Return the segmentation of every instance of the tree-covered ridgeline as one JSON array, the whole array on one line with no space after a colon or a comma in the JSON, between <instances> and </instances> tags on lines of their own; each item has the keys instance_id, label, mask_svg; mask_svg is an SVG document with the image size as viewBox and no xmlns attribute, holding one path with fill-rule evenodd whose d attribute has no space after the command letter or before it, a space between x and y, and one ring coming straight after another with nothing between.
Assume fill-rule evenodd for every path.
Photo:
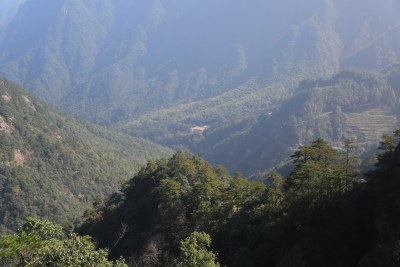
<instances>
[{"instance_id":1,"label":"tree-covered ridgeline","mask_svg":"<svg viewBox=\"0 0 400 267\"><path fill-rule=\"evenodd\" d=\"M233 100L228 97L217 97L211 100L176 106L143 115L138 118L118 125L120 129L135 136L145 136L151 140L175 148L185 147L192 152L201 154L206 160L215 165L221 164L233 171L241 171L246 177L262 172L268 172L279 164L283 165L299 145L309 143L321 136L334 147L345 147L345 139L351 139L359 155L376 148L379 143L381 135L399 127L399 119L400 109L398 96L400 95L399 87L400 67L398 63L377 71L343 70L328 78L319 79L314 76L310 79L303 77L292 83L287 76L287 82L271 85L265 88L249 84L232 94ZM210 126L201 134L194 134L189 130L196 125L206 125ZM256 107L260 101L264 101L260 109ZM260 94L255 96L257 90Z\"/></svg>"},{"instance_id":2,"label":"tree-covered ridgeline","mask_svg":"<svg viewBox=\"0 0 400 267\"><path fill-rule=\"evenodd\" d=\"M139 138L135 138L62 114L31 95L21 87L3 78L0 78L0 189L1 193L0 204L0 233L15 231L27 216L34 216L51 220L72 227L74 221L79 220L83 211L89 207L94 199L107 197L118 188L120 181L132 176L148 158L164 156L170 153L167 149Z\"/></svg>"},{"instance_id":3,"label":"tree-covered ridgeline","mask_svg":"<svg viewBox=\"0 0 400 267\"><path fill-rule=\"evenodd\" d=\"M364 133L366 120L383 131L391 131L396 121L392 106L397 86L387 86L385 73L377 72L398 62L399 52L398 2L390 0L317 1L313 0L302 3L301 9L296 0L259 1L249 4L227 0L215 1L180 0L173 3L156 0L142 0L136 1L90 0L86 2L41 0L24 2L14 19L0 31L0 74L21 83L38 95L77 115L120 128L134 136L141 136L161 144L202 154L211 163L224 165L233 170L241 170L246 176L272 168L290 155L298 143L307 143L321 136L332 144L349 137L365 148L370 142L376 147L380 134ZM203 136L193 135L190 129L198 124L210 126ZM365 105L375 105L371 112L351 112L353 107ZM345 69L372 70L361 75L349 72L341 73ZM177 10L186 17L174 16ZM207 23L203 23L203 17L211 18ZM3 0L1 7L8 9ZM190 27L197 30L187 32Z\"/></svg>"},{"instance_id":4,"label":"tree-covered ridgeline","mask_svg":"<svg viewBox=\"0 0 400 267\"><path fill-rule=\"evenodd\" d=\"M392 11L399 7L390 0L355 0L350 3L342 1L308 1L299 6L292 0L244 3L223 0L216 3L212 0L164 2L153 0L142 0L137 2L104 0L81 2L68 1L56 2L49 0L41 2L30 0L21 5L14 19L4 26L0 34L0 73L32 89L34 93L73 112L84 114L98 122L111 123L128 119L150 111L225 95L234 107L230 110L239 110L243 106L252 106L257 110L261 109L276 92L264 96L261 91L273 83L288 77L297 81L313 77L326 77L339 70L341 66L374 69L394 63L400 53L397 45L398 39L398 14ZM252 98L236 97L228 96L249 84L256 93L246 90ZM202 17L208 17L210 21L204 22ZM7 4L2 3L2 8L7 10ZM213 103L211 108L219 108Z\"/></svg>"},{"instance_id":5,"label":"tree-covered ridgeline","mask_svg":"<svg viewBox=\"0 0 400 267\"><path fill-rule=\"evenodd\" d=\"M3 236L0 240L0 259L5 266L89 266L100 264L104 266L125 266L120 257L125 257L127 266L299 266L358 266L362 267L383 266L398 266L400 213L398 196L400 165L400 130L391 135L384 135L375 169L367 174L365 180L358 176L357 162L349 141L344 150L335 150L322 139L317 139L309 145L299 147L292 157L293 170L286 179L277 172L272 172L264 183L254 182L241 178L239 174L231 176L223 166L213 167L200 157L184 152L177 152L171 157L149 162L145 167L106 202L96 201L96 208L85 212L85 223L77 230L81 234L91 234L95 243L104 248L97 250L89 238L74 234L65 234L60 226L28 217L25 223L16 233ZM109 258L116 262L107 261L107 251Z\"/></svg>"},{"instance_id":6,"label":"tree-covered ridgeline","mask_svg":"<svg viewBox=\"0 0 400 267\"><path fill-rule=\"evenodd\" d=\"M118 192L99 208L86 212L86 221L78 232L92 235L99 245L109 249L111 259L126 258L129 266L164 266L175 263L182 258L182 240L197 232L206 232L212 240L209 252L191 254L193 258L200 254L215 260L223 266L337 266L398 266L397 249L398 240L396 234L400 220L397 204L397 191L400 185L396 178L399 174L397 162L400 157L400 147L397 147L399 135L397 130L393 135L386 135L381 143L381 149L375 169L367 174L365 179L361 179L351 142L347 141L345 147L340 150L333 149L326 141L320 138L307 145L299 147L292 156L293 171L285 178L273 171L264 183L249 181L237 175L232 176L221 166L213 167L200 157L179 151L170 158L150 162Z\"/></svg>"}]
</instances>

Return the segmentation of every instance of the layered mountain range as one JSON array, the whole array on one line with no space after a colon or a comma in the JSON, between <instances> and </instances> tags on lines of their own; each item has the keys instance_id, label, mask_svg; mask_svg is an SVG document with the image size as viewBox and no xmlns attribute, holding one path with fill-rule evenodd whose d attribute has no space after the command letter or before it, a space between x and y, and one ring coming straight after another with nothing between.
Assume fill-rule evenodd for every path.
<instances>
[{"instance_id":1,"label":"layered mountain range","mask_svg":"<svg viewBox=\"0 0 400 267\"><path fill-rule=\"evenodd\" d=\"M246 1L179 0L166 2L156 1L101 0L75 1L26 0L20 7L17 14L0 29L0 74L23 85L36 95L70 112L102 124L115 127L135 136L145 137L161 144L201 153L214 163L227 163L230 168L239 169L248 174L270 167L289 154L274 142L258 148L275 147L279 150L268 154L269 159L252 167L237 162L251 162L260 155L252 149L240 145L237 138L254 140L241 125L248 129L255 127L263 116L277 116L276 111L291 101L300 107L309 100L297 96L303 80L329 80L344 69L380 71L397 62L400 54L400 3L391 0L345 1L320 0ZM298 137L292 126L285 134L295 137L295 142L290 141L289 150L299 143L307 142L320 131L316 124L307 128L308 133ZM341 129L345 134L340 137L328 136L334 143L352 136L347 130ZM197 126L208 126L204 133L194 134L190 129ZM261 136L270 136L267 130L261 130ZM394 122L385 130L395 128ZM300 118L302 114L290 114ZM226 147L220 153L217 148ZM373 142L376 138L364 141Z\"/></svg>"},{"instance_id":2,"label":"layered mountain range","mask_svg":"<svg viewBox=\"0 0 400 267\"><path fill-rule=\"evenodd\" d=\"M0 264L6 266L83 265L113 265L106 258L118 260L114 266L210 266L362 266L399 266L399 189L400 125L400 2L396 0L176 0L0 0L0 78L0 106ZM22 224L28 215L62 224L68 236L61 233L61 227L30 217ZM96 246L86 236L81 238L76 234L91 235ZM107 250L94 250L98 246Z\"/></svg>"}]
</instances>

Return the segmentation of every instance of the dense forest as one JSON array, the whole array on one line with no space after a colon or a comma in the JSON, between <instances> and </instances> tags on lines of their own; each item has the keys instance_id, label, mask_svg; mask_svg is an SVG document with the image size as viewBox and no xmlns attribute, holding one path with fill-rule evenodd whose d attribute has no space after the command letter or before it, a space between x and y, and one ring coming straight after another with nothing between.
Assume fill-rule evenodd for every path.
<instances>
[{"instance_id":1,"label":"dense forest","mask_svg":"<svg viewBox=\"0 0 400 267\"><path fill-rule=\"evenodd\" d=\"M393 0L217 0L84 0L0 0L0 77L0 102L0 266L136 266L196 266L351 267L400 266L400 128L400 95L400 2Z\"/></svg>"},{"instance_id":2,"label":"dense forest","mask_svg":"<svg viewBox=\"0 0 400 267\"><path fill-rule=\"evenodd\" d=\"M189 146L194 151L201 154L212 163L219 163L249 175L268 168L271 169L287 159L296 147L301 144L306 144L319 137L326 139L331 144L336 147L343 147L345 139L350 139L356 145L359 156L376 147L382 134L390 131L399 126L400 116L399 96L400 94L399 65L393 65L380 72L352 71L343 71L328 79L312 80L306 80L301 82L292 96L281 102L280 106L267 113L250 120L243 120L231 126L217 129L211 129L205 133L203 138L189 139Z\"/></svg>"},{"instance_id":3,"label":"dense forest","mask_svg":"<svg viewBox=\"0 0 400 267\"><path fill-rule=\"evenodd\" d=\"M298 144L309 142L320 136L339 148L347 137L353 140L361 154L378 144L380 133L398 128L394 103L389 103L390 93L398 91L398 86L393 86L387 71L398 62L400 55L399 2L390 0L306 0L301 2L293 0L270 1L256 0L249 3L227 0L177 0L173 2L154 0L88 0L84 2L72 0L28 0L10 4L0 2L0 8L7 9L20 5L16 14L0 27L0 74L23 85L36 95L70 113L174 149L188 150L195 154L202 154L211 164L222 164L233 171L240 171L247 176L270 169L286 160ZM192 134L191 127L209 126L202 135ZM353 108L366 104L371 109L357 110ZM369 121L378 123L369 126Z\"/></svg>"},{"instance_id":4,"label":"dense forest","mask_svg":"<svg viewBox=\"0 0 400 267\"><path fill-rule=\"evenodd\" d=\"M400 146L396 147L399 142L400 134L397 130L393 135L384 135L375 169L364 176L359 176L358 159L354 154L354 145L347 141L345 151L335 150L322 139L317 139L309 145L299 147L291 157L293 171L285 178L277 172L272 173L264 183L249 181L238 176L230 176L222 166L213 167L201 158L180 151L168 159L150 162L116 194L100 207L86 214L86 221L78 232L92 235L101 247L107 247L110 251L110 257L115 259L123 255L131 266L164 266L182 260L182 241L204 231L211 237L212 245L207 251L214 253L221 266L399 266L399 240L397 235L399 222L398 204ZM215 266L195 264L185 266ZM191 259L196 258L196 252L192 252Z\"/></svg>"},{"instance_id":5,"label":"dense forest","mask_svg":"<svg viewBox=\"0 0 400 267\"><path fill-rule=\"evenodd\" d=\"M118 125L121 130L136 136L145 136L156 142L178 149L184 147L203 156L212 164L222 164L232 171L240 171L247 176L272 168L286 161L299 144L306 144L320 136L336 147L343 147L345 139L351 139L360 155L376 147L382 134L399 127L400 65L394 64L380 71L364 71L348 70L342 71L326 79L309 79L301 81L293 90L293 95L281 99L260 115L249 118L235 117L235 114L246 114L246 105L238 110L230 109L224 110L225 106L223 100L216 102L220 109L212 109L203 102L196 105L170 108L168 112L162 111L141 117L130 124ZM207 124L209 128L202 134L192 134L189 122L195 122L199 125ZM230 122L225 124L218 119L225 119ZM280 93L285 92L284 88L276 90ZM228 114L235 118L227 118Z\"/></svg>"},{"instance_id":6,"label":"dense forest","mask_svg":"<svg viewBox=\"0 0 400 267\"><path fill-rule=\"evenodd\" d=\"M177 105L194 104L202 100L225 99L230 110L248 110L241 116L258 114L278 92L275 87L282 88L305 79L328 77L344 68L377 69L395 63L400 54L397 44L399 40L398 14L399 2L390 0L354 0L350 1L314 0L296 1L292 0L270 1L255 0L250 3L227 0L214 1L178 0L169 3L157 0L140 1L118 0L88 0L84 2L72 0L62 0L55 2L51 0L25 0L12 20L0 29L0 74L21 84L39 96L68 110L104 124L110 124L127 120L155 111ZM217 104L210 102L212 108L219 109ZM235 101L238 94L242 96L239 101Z\"/></svg>"},{"instance_id":7,"label":"dense forest","mask_svg":"<svg viewBox=\"0 0 400 267\"><path fill-rule=\"evenodd\" d=\"M86 122L82 120L64 115L38 100L21 87L0 77L0 188L1 192L0 205L0 233L10 230L15 230L25 217L29 215L50 219L55 222L70 225L75 221L79 219L83 211L90 206L94 199L106 197L117 188L120 182L133 175L147 159L168 155L172 151L139 138L134 138Z\"/></svg>"},{"instance_id":8,"label":"dense forest","mask_svg":"<svg viewBox=\"0 0 400 267\"><path fill-rule=\"evenodd\" d=\"M78 267L77 262L99 262L107 266L167 266L360 266L398 266L400 249L398 233L400 220L398 202L400 154L400 129L392 135L385 134L380 144L380 152L374 169L363 176L359 176L358 161L351 142L346 142L346 150L340 152L329 146L327 142L319 137L309 145L299 147L292 156L293 171L285 178L277 172L272 173L264 183L249 181L237 175L231 176L223 166L213 167L200 157L183 152L176 152L172 157L148 162L134 177L123 185L120 191L115 193L103 203L96 202L94 209L85 212L85 222L76 230L80 234L90 234L101 249L97 252L89 237L63 232L61 227L29 217L16 233L4 236L0 241L0 259L4 266L39 266L45 262L53 266L56 261ZM105 258L108 251L110 259L118 261L112 262Z\"/></svg>"}]
</instances>

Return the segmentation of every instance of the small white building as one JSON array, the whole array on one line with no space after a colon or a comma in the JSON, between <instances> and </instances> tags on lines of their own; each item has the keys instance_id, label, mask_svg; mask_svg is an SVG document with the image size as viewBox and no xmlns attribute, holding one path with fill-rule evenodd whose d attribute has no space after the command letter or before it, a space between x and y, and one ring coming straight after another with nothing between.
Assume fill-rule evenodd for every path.
<instances>
[{"instance_id":1,"label":"small white building","mask_svg":"<svg viewBox=\"0 0 400 267\"><path fill-rule=\"evenodd\" d=\"M203 125L205 126L196 126L189 128L191 129L191 133L202 134L203 134L204 131L210 128L209 127L208 125L207 125Z\"/></svg>"}]
</instances>

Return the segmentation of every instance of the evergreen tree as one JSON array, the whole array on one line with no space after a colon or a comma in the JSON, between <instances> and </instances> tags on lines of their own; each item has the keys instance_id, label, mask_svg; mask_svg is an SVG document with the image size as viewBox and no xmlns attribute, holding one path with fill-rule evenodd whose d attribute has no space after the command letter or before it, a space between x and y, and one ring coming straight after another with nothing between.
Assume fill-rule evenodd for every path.
<instances>
[{"instance_id":1,"label":"evergreen tree","mask_svg":"<svg viewBox=\"0 0 400 267\"><path fill-rule=\"evenodd\" d=\"M283 193L282 188L283 190L284 177L276 171L274 171L268 176L267 180L269 183L269 189L270 187L269 194L269 200L271 204L271 206L276 208L279 207L283 199Z\"/></svg>"},{"instance_id":2,"label":"evergreen tree","mask_svg":"<svg viewBox=\"0 0 400 267\"><path fill-rule=\"evenodd\" d=\"M290 203L295 203L298 201L306 201L309 205L316 201L332 195L337 191L338 167L339 154L335 149L331 148L325 140L319 138L312 142L310 146L301 146L292 156L294 166L294 170L289 176L285 184L285 188L287 199Z\"/></svg>"},{"instance_id":3,"label":"evergreen tree","mask_svg":"<svg viewBox=\"0 0 400 267\"><path fill-rule=\"evenodd\" d=\"M352 187L352 186L355 181L355 179L360 172L358 166L360 163L360 159L354 154L355 152L355 146L349 139L345 139L345 150L343 164L344 162L344 168L345 176L344 178L345 182L343 186L344 186L344 191L345 191Z\"/></svg>"}]
</instances>

